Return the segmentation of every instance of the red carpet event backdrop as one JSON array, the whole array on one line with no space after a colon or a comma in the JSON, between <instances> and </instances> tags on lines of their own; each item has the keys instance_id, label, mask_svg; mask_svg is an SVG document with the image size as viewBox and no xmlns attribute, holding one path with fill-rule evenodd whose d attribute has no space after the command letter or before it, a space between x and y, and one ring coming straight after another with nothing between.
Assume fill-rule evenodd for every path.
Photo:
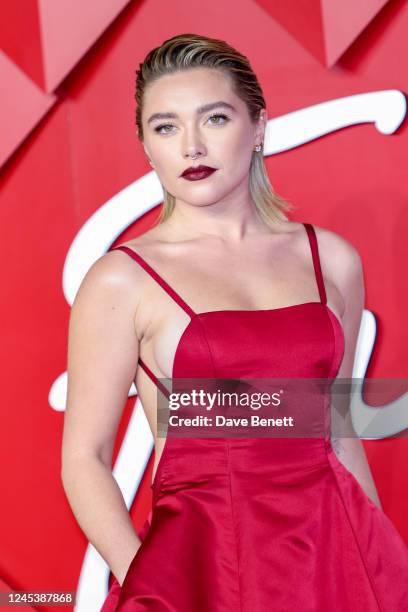
<instances>
[{"instance_id":1,"label":"red carpet event backdrop","mask_svg":"<svg viewBox=\"0 0 408 612\"><path fill-rule=\"evenodd\" d=\"M77 610L96 611L107 593L109 572L107 566L79 528L67 502L60 479L61 440L66 396L67 337L70 308L81 280L92 263L112 246L143 233L154 224L162 202L162 190L135 133L134 73L148 51L177 33L192 32L226 40L247 56L259 78L267 100L268 124L265 143L266 163L274 190L297 206L292 220L310 222L338 233L358 248L365 269L366 299L353 377L408 379L407 289L408 239L407 122L406 93L408 89L408 3L403 0L311 0L307 3L296 0L210 0L206 3L156 0L41 0L14 1L3 2L0 9L0 78L1 250L3 298L1 302L2 341L1 518L0 590L77 591ZM378 440L362 438L384 510L408 544L408 498L407 385L403 385L380 405L372 406L361 396L356 409L356 424L366 411L375 409L382 429ZM135 388L131 388L116 441L113 466L137 531L142 527L151 506L152 439ZM30 609L53 610L56 606L35 606Z\"/></svg>"}]
</instances>

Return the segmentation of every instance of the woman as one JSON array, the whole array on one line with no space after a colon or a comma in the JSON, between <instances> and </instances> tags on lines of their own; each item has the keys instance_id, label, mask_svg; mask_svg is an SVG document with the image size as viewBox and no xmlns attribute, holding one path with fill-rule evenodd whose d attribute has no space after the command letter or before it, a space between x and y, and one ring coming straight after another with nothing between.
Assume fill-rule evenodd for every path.
<instances>
[{"instance_id":1,"label":"woman","mask_svg":"<svg viewBox=\"0 0 408 612\"><path fill-rule=\"evenodd\" d=\"M109 565L116 578L102 610L180 612L326 610L354 612L407 610L408 548L382 509L360 439L351 437L337 442L335 455L330 438L206 437L165 438L157 435L157 390L167 392L159 378L253 379L350 377L364 303L362 262L354 246L333 232L307 223L290 222L286 214L292 207L273 192L264 166L262 148L267 120L263 93L247 59L224 42L192 34L175 36L148 54L137 73L136 95L138 136L163 185L165 200L159 223L149 231L102 256L89 270L75 299L70 320L68 362L69 386L63 445L63 483L79 525ZM111 470L112 451L121 413L133 380L155 437L152 517L143 530L143 545L136 533Z\"/></svg>"}]
</instances>

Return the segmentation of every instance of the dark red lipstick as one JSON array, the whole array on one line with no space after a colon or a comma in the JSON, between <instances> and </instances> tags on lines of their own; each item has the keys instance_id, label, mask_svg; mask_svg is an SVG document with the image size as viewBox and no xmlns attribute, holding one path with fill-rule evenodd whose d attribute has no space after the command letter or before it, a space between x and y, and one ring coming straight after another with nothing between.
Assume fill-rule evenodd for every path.
<instances>
[{"instance_id":1,"label":"dark red lipstick","mask_svg":"<svg viewBox=\"0 0 408 612\"><path fill-rule=\"evenodd\" d=\"M187 168L180 176L187 180L193 181L200 180L206 178L218 169L203 165L199 165L199 166Z\"/></svg>"}]
</instances>

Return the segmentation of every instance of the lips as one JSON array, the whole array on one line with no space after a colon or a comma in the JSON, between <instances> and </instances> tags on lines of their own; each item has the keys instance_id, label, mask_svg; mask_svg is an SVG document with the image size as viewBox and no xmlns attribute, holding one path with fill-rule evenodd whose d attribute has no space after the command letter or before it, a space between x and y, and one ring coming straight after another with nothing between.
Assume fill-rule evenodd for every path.
<instances>
[{"instance_id":1,"label":"lips","mask_svg":"<svg viewBox=\"0 0 408 612\"><path fill-rule=\"evenodd\" d=\"M209 176L214 173L217 169L208 166L200 165L200 166L188 168L181 174L181 177L187 180L193 181L197 180L201 180Z\"/></svg>"}]
</instances>

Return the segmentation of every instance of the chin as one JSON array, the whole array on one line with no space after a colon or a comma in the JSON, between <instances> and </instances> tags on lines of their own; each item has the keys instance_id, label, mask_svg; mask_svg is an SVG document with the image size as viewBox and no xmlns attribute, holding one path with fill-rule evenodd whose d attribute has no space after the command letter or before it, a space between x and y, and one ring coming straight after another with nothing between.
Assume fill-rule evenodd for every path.
<instances>
[{"instance_id":1,"label":"chin","mask_svg":"<svg viewBox=\"0 0 408 612\"><path fill-rule=\"evenodd\" d=\"M205 206L213 204L222 198L224 194L217 193L213 191L210 193L197 193L192 190L187 193L179 194L176 198L194 206Z\"/></svg>"}]
</instances>

